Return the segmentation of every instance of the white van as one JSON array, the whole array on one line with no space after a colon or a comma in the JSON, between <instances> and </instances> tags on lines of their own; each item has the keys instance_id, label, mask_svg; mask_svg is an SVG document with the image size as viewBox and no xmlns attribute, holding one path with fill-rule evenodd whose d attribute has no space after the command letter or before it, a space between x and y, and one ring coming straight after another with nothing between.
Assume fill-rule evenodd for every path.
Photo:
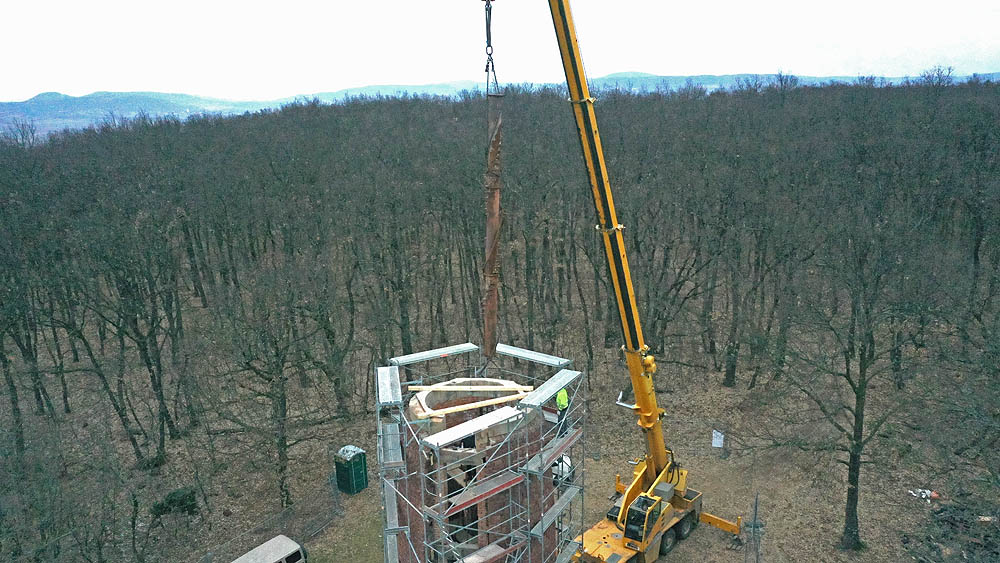
<instances>
[{"instance_id":1,"label":"white van","mask_svg":"<svg viewBox=\"0 0 1000 563\"><path fill-rule=\"evenodd\" d=\"M306 552L300 544L283 535L278 535L235 560L231 563L306 563Z\"/></svg>"}]
</instances>

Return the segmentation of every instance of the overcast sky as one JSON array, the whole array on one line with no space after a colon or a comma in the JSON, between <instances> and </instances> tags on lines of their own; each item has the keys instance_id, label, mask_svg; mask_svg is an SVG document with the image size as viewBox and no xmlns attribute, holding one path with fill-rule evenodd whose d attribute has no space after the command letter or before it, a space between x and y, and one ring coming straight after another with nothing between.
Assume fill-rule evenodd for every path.
<instances>
[{"instance_id":1,"label":"overcast sky","mask_svg":"<svg viewBox=\"0 0 1000 563\"><path fill-rule=\"evenodd\" d=\"M96 91L153 91L183 93L239 100L264 100L378 84L417 84L482 79L484 36L482 0L325 0L321 1L137 0L9 0L1 10L4 22L0 32L0 101L21 101L48 90L79 96ZM956 74L1000 72L1000 1L996 0L681 1L573 0L572 6L588 75L596 77L627 70L669 75L783 72L811 76L847 75L916 76L933 65L954 66ZM500 82L557 82L563 79L547 2L540 0L494 0L494 57Z\"/></svg>"}]
</instances>

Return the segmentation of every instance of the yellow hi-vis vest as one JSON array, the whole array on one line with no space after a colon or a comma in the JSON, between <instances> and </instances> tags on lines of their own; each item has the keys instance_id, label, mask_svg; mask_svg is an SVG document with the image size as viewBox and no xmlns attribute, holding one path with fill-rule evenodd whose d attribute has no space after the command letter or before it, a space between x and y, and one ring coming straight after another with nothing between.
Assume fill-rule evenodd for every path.
<instances>
[{"instance_id":1,"label":"yellow hi-vis vest","mask_svg":"<svg viewBox=\"0 0 1000 563\"><path fill-rule=\"evenodd\" d=\"M566 409L568 406L568 394L566 389L561 389L556 396L556 403L557 407L560 411Z\"/></svg>"}]
</instances>

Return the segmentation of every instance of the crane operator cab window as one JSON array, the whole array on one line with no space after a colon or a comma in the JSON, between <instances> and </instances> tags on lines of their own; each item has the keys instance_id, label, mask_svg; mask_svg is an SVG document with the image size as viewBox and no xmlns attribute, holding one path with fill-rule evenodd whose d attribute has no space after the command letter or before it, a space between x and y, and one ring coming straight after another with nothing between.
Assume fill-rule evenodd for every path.
<instances>
[{"instance_id":1,"label":"crane operator cab window","mask_svg":"<svg viewBox=\"0 0 1000 563\"><path fill-rule=\"evenodd\" d=\"M646 532L654 525L660 514L662 505L659 499L644 494L637 497L630 506L626 518L624 533L625 537L643 543L646 539Z\"/></svg>"}]
</instances>

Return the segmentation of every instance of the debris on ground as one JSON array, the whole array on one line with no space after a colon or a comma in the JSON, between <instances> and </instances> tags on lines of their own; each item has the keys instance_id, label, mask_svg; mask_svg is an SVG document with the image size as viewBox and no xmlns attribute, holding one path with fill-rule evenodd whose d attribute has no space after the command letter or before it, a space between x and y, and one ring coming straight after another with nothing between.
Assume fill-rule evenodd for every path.
<instances>
[{"instance_id":1,"label":"debris on ground","mask_svg":"<svg viewBox=\"0 0 1000 563\"><path fill-rule=\"evenodd\" d=\"M746 543L746 540L740 535L733 535L729 546L727 546L727 549L732 550L741 550Z\"/></svg>"},{"instance_id":2,"label":"debris on ground","mask_svg":"<svg viewBox=\"0 0 1000 563\"><path fill-rule=\"evenodd\" d=\"M916 489L907 491L913 496L925 500L929 505L932 500L936 500L940 499L940 494L936 491L931 490L927 489L921 489L920 488Z\"/></svg>"},{"instance_id":3,"label":"debris on ground","mask_svg":"<svg viewBox=\"0 0 1000 563\"><path fill-rule=\"evenodd\" d=\"M975 507L968 504L945 501L931 511L931 522L924 534L903 535L901 541L913 558L918 562L931 561L993 562L1000 561L1000 507L974 501Z\"/></svg>"}]
</instances>

